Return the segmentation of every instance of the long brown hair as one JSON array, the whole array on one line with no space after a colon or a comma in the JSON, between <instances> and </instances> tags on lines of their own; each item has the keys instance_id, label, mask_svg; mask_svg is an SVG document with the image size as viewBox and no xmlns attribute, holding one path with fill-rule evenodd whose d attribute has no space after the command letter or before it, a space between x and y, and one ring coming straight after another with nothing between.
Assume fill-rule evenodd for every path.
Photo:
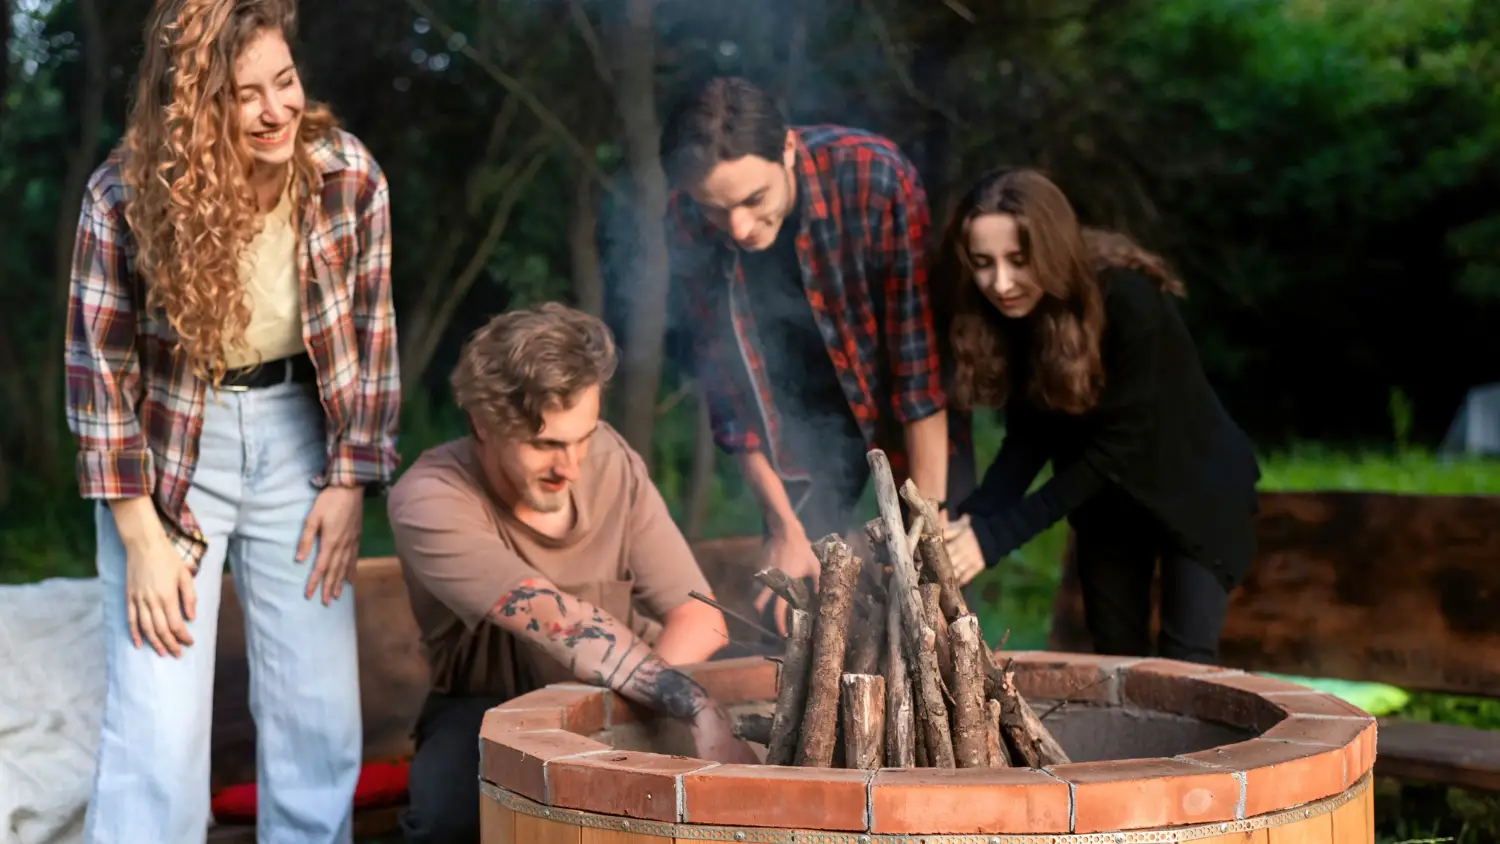
<instances>
[{"instance_id":1,"label":"long brown hair","mask_svg":"<svg viewBox=\"0 0 1500 844\"><path fill-rule=\"evenodd\" d=\"M1034 169L995 170L980 179L960 201L946 229L933 272L933 282L948 314L948 334L953 363L953 398L959 407L1002 407L1010 396L1015 343L1027 342L1026 397L1040 406L1082 415L1096 405L1105 380L1099 344L1105 327L1105 308L1097 276L1112 268L1132 269L1150 277L1169 293L1184 296L1184 287L1163 258L1148 252L1122 233L1081 227L1069 200L1055 184ZM975 217L1001 213L1015 218L1021 249L1043 296L1021 331L989 302L975 284L967 246L968 225Z\"/></svg>"},{"instance_id":2,"label":"long brown hair","mask_svg":"<svg viewBox=\"0 0 1500 844\"><path fill-rule=\"evenodd\" d=\"M136 266L146 280L148 306L162 308L191 370L217 385L225 374L224 347L241 342L250 318L239 273L239 259L260 225L256 198L248 180L253 163L239 126L239 107L234 92L233 63L250 40L261 31L280 31L289 41L295 36L296 0L157 0L144 28L144 50L123 143L122 178L128 188L125 218L137 246ZM317 178L307 145L332 131L337 123L327 106L308 100L302 113L293 162L293 220L300 220Z\"/></svg>"}]
</instances>

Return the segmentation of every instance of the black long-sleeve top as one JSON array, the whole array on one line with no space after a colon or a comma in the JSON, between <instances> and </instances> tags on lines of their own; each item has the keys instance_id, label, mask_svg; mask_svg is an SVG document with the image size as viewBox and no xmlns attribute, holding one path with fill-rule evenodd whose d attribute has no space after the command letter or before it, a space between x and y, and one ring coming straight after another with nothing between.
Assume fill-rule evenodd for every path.
<instances>
[{"instance_id":1,"label":"black long-sleeve top","mask_svg":"<svg viewBox=\"0 0 1500 844\"><path fill-rule=\"evenodd\" d=\"M1188 554L1205 566L1229 589L1242 579L1254 554L1255 487L1260 474L1251 443L1221 405L1202 369L1197 350L1170 296L1146 276L1131 270L1108 270L1098 277L1105 300L1106 323L1100 347L1106 382L1096 407L1078 417L1037 407L1024 395L1025 360L1013 361L1012 391L1006 407L1007 432L1002 447L977 490L954 509L969 514L987 565L993 565L1114 483L1158 518ZM1024 494L1047 461L1053 461L1054 476L1031 496Z\"/></svg>"}]
</instances>

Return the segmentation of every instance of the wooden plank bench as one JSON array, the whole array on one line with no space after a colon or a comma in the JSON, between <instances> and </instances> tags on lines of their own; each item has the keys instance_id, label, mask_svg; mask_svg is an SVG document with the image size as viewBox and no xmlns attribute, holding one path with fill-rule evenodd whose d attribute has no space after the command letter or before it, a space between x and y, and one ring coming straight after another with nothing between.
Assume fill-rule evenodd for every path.
<instances>
[{"instance_id":1,"label":"wooden plank bench","mask_svg":"<svg viewBox=\"0 0 1500 844\"><path fill-rule=\"evenodd\" d=\"M1258 555L1246 583L1232 595L1222 638L1221 662L1239 669L1384 683L1411 690L1500 699L1500 496L1440 496L1326 492L1262 494L1258 525ZM1376 773L1397 778L1500 792L1500 732L1388 718L1379 722ZM1056 650L1091 651L1072 554L1066 553L1048 644Z\"/></svg>"}]
</instances>

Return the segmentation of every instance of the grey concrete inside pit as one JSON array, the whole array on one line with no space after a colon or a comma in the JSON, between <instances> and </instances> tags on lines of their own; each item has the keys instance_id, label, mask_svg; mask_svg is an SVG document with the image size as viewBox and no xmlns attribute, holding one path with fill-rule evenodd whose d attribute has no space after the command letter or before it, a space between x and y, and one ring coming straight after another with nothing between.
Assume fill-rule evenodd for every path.
<instances>
[{"instance_id":1,"label":"grey concrete inside pit","mask_svg":"<svg viewBox=\"0 0 1500 844\"><path fill-rule=\"evenodd\" d=\"M1073 762L1165 757L1191 753L1244 741L1257 735L1254 731L1172 714L1125 707L1071 703L1050 713L1045 722ZM593 734L593 739L621 750L645 751L680 756L694 756L693 740L685 726L667 719L616 725ZM731 716L754 713L770 716L774 710L771 700L729 706ZM1031 700L1032 707L1039 715L1053 710L1053 701ZM751 746L763 762L765 746L751 742Z\"/></svg>"}]
</instances>

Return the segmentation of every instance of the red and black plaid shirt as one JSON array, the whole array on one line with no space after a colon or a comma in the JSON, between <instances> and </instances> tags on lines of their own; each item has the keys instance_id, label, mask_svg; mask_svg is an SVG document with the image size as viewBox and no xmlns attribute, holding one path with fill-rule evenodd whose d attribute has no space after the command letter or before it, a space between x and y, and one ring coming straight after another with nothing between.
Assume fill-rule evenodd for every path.
<instances>
[{"instance_id":1,"label":"red and black plaid shirt","mask_svg":"<svg viewBox=\"0 0 1500 844\"><path fill-rule=\"evenodd\" d=\"M92 175L83 200L74 249L66 337L66 417L77 442L77 479L82 497L107 500L151 495L170 538L196 571L207 542L185 501L197 461L207 384L185 366L173 332L160 309L146 309L144 281L135 268L135 246L124 217L126 189L121 176L121 153L118 149ZM353 134L340 130L309 146L319 179L302 221L299 268L304 296L301 306L306 347L316 369L319 394L327 415L327 468L317 485L356 486L389 481L397 466L400 383L395 316L391 300L389 194L386 178L368 149Z\"/></svg>"},{"instance_id":2,"label":"red and black plaid shirt","mask_svg":"<svg viewBox=\"0 0 1500 844\"><path fill-rule=\"evenodd\" d=\"M823 125L797 128L797 187L804 211L795 244L808 302L829 354L841 389L868 444L886 450L898 472L906 463L898 425L930 416L946 407L924 255L930 224L927 200L916 169L892 141L860 130ZM779 421L749 305L739 250L684 192L678 191L669 200L668 229L673 251L673 272L693 312L694 345L717 444L728 453L762 449L783 478L807 478L804 470L792 462L779 434Z\"/></svg>"}]
</instances>

